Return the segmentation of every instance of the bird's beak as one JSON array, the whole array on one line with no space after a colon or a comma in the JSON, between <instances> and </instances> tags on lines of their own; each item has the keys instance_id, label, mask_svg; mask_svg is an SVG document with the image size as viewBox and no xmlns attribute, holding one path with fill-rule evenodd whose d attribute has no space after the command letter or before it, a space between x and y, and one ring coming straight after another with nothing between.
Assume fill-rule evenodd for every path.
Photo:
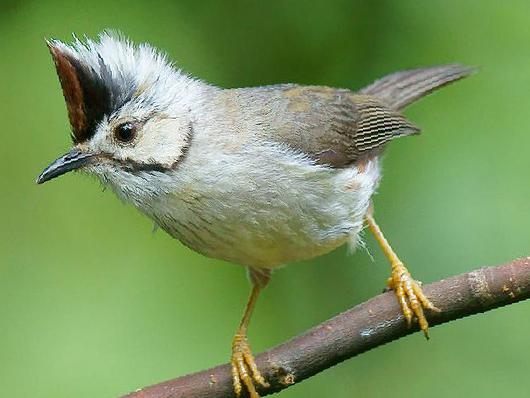
<instances>
[{"instance_id":1,"label":"bird's beak","mask_svg":"<svg viewBox=\"0 0 530 398\"><path fill-rule=\"evenodd\" d=\"M37 184L41 184L54 178L73 170L75 170L89 163L94 156L93 154L84 152L77 148L74 148L53 162L47 167L43 171L36 180Z\"/></svg>"}]
</instances>

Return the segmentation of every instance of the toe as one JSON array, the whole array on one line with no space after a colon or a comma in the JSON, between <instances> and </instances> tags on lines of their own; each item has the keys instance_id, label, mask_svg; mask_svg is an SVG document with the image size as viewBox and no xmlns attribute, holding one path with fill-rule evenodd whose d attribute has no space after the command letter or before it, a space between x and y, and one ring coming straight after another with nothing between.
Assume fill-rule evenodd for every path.
<instances>
[{"instance_id":1,"label":"toe","mask_svg":"<svg viewBox=\"0 0 530 398\"><path fill-rule=\"evenodd\" d=\"M399 263L393 266L392 276L389 281L389 285L394 289L397 298L408 326L411 326L412 318L416 318L419 326L427 338L429 338L428 331L428 322L425 316L424 309L439 311L424 294L420 286L411 276L403 264Z\"/></svg>"},{"instance_id":2,"label":"toe","mask_svg":"<svg viewBox=\"0 0 530 398\"><path fill-rule=\"evenodd\" d=\"M259 395L256 389L256 385L260 385L267 388L269 385L259 371L245 336L236 335L232 348L232 357L231 361L232 365L232 375L235 394L239 397L244 386L247 391L250 398L259 398Z\"/></svg>"},{"instance_id":3,"label":"toe","mask_svg":"<svg viewBox=\"0 0 530 398\"><path fill-rule=\"evenodd\" d=\"M426 297L420 285L416 280L413 285L413 290L415 294L418 298L424 308L428 309L433 311L440 312L440 309L439 309L433 305L431 301Z\"/></svg>"},{"instance_id":4,"label":"toe","mask_svg":"<svg viewBox=\"0 0 530 398\"><path fill-rule=\"evenodd\" d=\"M238 352L233 356L232 361L232 373L233 379L234 391L237 397L241 396L242 389L242 385L244 385L248 392L250 398L259 398L259 395L256 390L252 379L247 368L244 358L242 354Z\"/></svg>"},{"instance_id":5,"label":"toe","mask_svg":"<svg viewBox=\"0 0 530 398\"><path fill-rule=\"evenodd\" d=\"M267 383L257 367L253 355L249 352L245 352L243 355L246 364L250 370L253 380L259 384L264 387L269 387L269 384Z\"/></svg>"},{"instance_id":6,"label":"toe","mask_svg":"<svg viewBox=\"0 0 530 398\"><path fill-rule=\"evenodd\" d=\"M407 323L408 327L410 327L412 322L412 312L407 298L403 287L400 283L395 288L395 293L401 307L402 311L403 314Z\"/></svg>"},{"instance_id":7,"label":"toe","mask_svg":"<svg viewBox=\"0 0 530 398\"><path fill-rule=\"evenodd\" d=\"M241 362L241 366L239 367L240 377L247 390L249 394L250 398L259 398L259 395L256 390L251 376L249 374L242 360Z\"/></svg>"},{"instance_id":8,"label":"toe","mask_svg":"<svg viewBox=\"0 0 530 398\"><path fill-rule=\"evenodd\" d=\"M241 394L242 389L241 380L239 374L238 367L233 358L232 360L231 366L232 368L232 377L234 392L238 398Z\"/></svg>"}]
</instances>

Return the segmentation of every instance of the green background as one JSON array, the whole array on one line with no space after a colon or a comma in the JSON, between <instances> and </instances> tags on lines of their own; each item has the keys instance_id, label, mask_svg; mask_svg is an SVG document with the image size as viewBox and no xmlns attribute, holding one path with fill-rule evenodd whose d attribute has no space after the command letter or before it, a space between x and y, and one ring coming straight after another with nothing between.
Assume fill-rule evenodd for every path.
<instances>
[{"instance_id":1,"label":"green background","mask_svg":"<svg viewBox=\"0 0 530 398\"><path fill-rule=\"evenodd\" d=\"M398 140L388 149L384 164L384 179L375 200L376 214L387 236L417 278L427 282L529 254L530 171L530 6L527 1L446 1L181 1L177 2L45 1L2 1L0 8L0 169L2 185L0 199L0 396L5 397L115 397L139 387L228 361L231 340L249 290L244 269L197 255L162 232L152 233L152 223L87 177L75 173L40 187L33 182L42 168L69 148L68 125L62 93L43 38L70 39L71 32L93 36L105 28L119 29L136 41L147 41L165 50L186 71L216 85L230 87L288 82L357 88L384 74L406 68L457 61L482 67L480 74L447 88L411 107L405 114L425 130L422 136ZM432 329L429 343L419 333L357 357L283 392L282 397L369 397L526 396L530 388L530 305L530 301ZM371 236L366 242L375 262L362 249L349 257L345 248L315 260L279 270L260 300L249 333L254 350L262 351L380 292L390 269Z\"/></svg>"}]
</instances>

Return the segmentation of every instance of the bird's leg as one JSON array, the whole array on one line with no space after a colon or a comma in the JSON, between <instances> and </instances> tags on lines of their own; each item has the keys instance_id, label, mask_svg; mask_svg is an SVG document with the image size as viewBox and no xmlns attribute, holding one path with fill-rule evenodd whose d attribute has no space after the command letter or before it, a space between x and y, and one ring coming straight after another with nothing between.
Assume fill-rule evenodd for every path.
<instances>
[{"instance_id":1,"label":"bird's leg","mask_svg":"<svg viewBox=\"0 0 530 398\"><path fill-rule=\"evenodd\" d=\"M266 286L270 279L270 271L252 268L248 268L249 275L252 285L252 289L246 306L245 311L232 343L232 354L231 359L233 383L235 392L239 398L244 384L249 394L250 398L260 398L256 390L255 383L267 388L269 385L259 371L247 339L247 331L249 322L256 302L260 292Z\"/></svg>"},{"instance_id":2,"label":"bird's leg","mask_svg":"<svg viewBox=\"0 0 530 398\"><path fill-rule=\"evenodd\" d=\"M405 266L395 253L383 234L376 222L370 210L366 216L366 222L370 230L373 234L391 265L391 276L388 280L388 285L395 293L405 318L408 326L410 327L413 316L417 318L420 328L428 339L428 323L424 314L424 309L439 311L424 294L418 281L414 280Z\"/></svg>"}]
</instances>

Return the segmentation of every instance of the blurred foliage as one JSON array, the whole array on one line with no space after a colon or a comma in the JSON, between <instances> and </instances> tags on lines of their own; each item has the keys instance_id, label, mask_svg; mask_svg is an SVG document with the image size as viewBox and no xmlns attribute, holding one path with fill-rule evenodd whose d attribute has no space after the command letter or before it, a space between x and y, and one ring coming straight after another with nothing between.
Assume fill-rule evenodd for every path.
<instances>
[{"instance_id":1,"label":"blurred foliage","mask_svg":"<svg viewBox=\"0 0 530 398\"><path fill-rule=\"evenodd\" d=\"M2 187L0 198L0 386L4 397L116 397L135 388L228 361L231 338L244 306L248 288L243 269L195 254L160 231L154 235L149 221L88 178L72 174L44 186L35 186L34 179L44 166L69 147L67 115L57 79L43 39L51 37L69 40L72 32L91 36L108 27L120 30L136 41L147 41L167 51L183 69L207 81L225 87L291 82L358 88L379 76L401 69L456 61L483 67L478 75L445 89L407 110L407 115L425 130L422 136L400 140L389 147L385 161L385 176L375 201L378 219L391 241L417 278L428 281L530 254L528 219L530 212L530 123L527 116L530 105L530 7L527 1L333 1L68 1L1 1L0 6L0 113L2 124L0 155ZM419 333L355 358L282 393L283 397L369 397L526 396L530 388L529 302L435 328L428 343ZM366 242L375 262L362 249L350 257L344 248L308 263L294 265L278 271L260 301L249 334L256 352L278 343L381 291L390 269L370 236Z\"/></svg>"}]
</instances>

